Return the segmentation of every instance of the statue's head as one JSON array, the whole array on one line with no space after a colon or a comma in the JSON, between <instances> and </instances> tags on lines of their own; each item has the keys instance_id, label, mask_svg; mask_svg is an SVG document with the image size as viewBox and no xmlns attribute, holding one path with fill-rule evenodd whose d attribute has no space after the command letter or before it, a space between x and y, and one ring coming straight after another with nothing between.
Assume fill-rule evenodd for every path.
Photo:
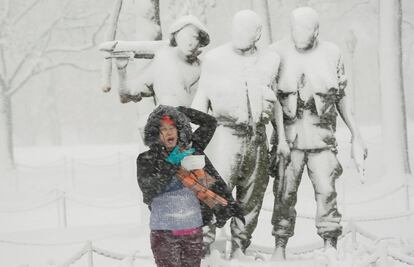
<instances>
[{"instance_id":1,"label":"statue's head","mask_svg":"<svg viewBox=\"0 0 414 267\"><path fill-rule=\"evenodd\" d=\"M243 52L247 51L255 47L256 42L260 39L262 27L262 23L260 17L256 13L251 10L241 10L235 14L233 18L232 29L232 43L235 49L239 50Z\"/></svg>"},{"instance_id":2,"label":"statue's head","mask_svg":"<svg viewBox=\"0 0 414 267\"><path fill-rule=\"evenodd\" d=\"M296 49L304 51L311 49L317 44L319 36L319 17L316 11L309 7L301 7L292 11L291 16L290 22L291 26L291 33L292 39L295 45Z\"/></svg>"},{"instance_id":3,"label":"statue's head","mask_svg":"<svg viewBox=\"0 0 414 267\"><path fill-rule=\"evenodd\" d=\"M182 51L185 56L190 56L198 53L199 48L203 47L208 45L210 41L209 35L207 30L202 24L196 17L191 15L187 15L180 18L172 24L169 31L170 33L170 45L174 47L178 47L179 50Z\"/></svg>"}]
</instances>

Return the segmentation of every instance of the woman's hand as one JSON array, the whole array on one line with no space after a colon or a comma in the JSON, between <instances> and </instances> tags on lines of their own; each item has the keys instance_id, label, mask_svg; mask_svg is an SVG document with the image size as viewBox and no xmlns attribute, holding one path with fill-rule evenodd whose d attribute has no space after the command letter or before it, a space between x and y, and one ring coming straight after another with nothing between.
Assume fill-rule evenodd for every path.
<instances>
[{"instance_id":1,"label":"woman's hand","mask_svg":"<svg viewBox=\"0 0 414 267\"><path fill-rule=\"evenodd\" d=\"M222 228L226 223L229 219L233 217L239 219L244 225L245 223L244 212L239 202L232 202L227 205L228 206L223 206L215 207L214 209L214 213L216 217L216 221L215 226L219 228Z\"/></svg>"},{"instance_id":2,"label":"woman's hand","mask_svg":"<svg viewBox=\"0 0 414 267\"><path fill-rule=\"evenodd\" d=\"M180 152L180 150L178 146L176 146L171 152L166 159L166 161L170 163L178 166L181 162L186 156L190 155L195 152L195 149L193 148L188 149L184 151Z\"/></svg>"}]
</instances>

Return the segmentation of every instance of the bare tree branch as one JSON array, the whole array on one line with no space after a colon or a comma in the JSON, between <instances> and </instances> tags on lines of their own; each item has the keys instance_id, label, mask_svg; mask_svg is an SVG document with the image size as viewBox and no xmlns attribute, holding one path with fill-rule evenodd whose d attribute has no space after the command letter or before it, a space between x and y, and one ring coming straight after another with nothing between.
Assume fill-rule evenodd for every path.
<instances>
[{"instance_id":1,"label":"bare tree branch","mask_svg":"<svg viewBox=\"0 0 414 267\"><path fill-rule=\"evenodd\" d=\"M50 35L53 30L57 26L59 22L63 20L64 15L63 13L67 11L67 7L70 1L71 0L66 0L66 1L63 5L61 12L52 22L43 32L39 37L36 42L35 42L30 50L33 50L40 42L42 40L49 35Z\"/></svg>"},{"instance_id":2,"label":"bare tree branch","mask_svg":"<svg viewBox=\"0 0 414 267\"><path fill-rule=\"evenodd\" d=\"M25 9L20 12L12 22L11 24L14 25L18 23L22 18L26 16L26 14L34 8L41 0L34 0L33 2L28 5Z\"/></svg>"},{"instance_id":3,"label":"bare tree branch","mask_svg":"<svg viewBox=\"0 0 414 267\"><path fill-rule=\"evenodd\" d=\"M48 36L53 29L62 18L61 17L57 17L43 32L40 36L27 50L27 52L22 55L22 59L14 70L9 80L9 83L12 84L24 65L33 55L36 50L35 49L41 40Z\"/></svg>"},{"instance_id":4,"label":"bare tree branch","mask_svg":"<svg viewBox=\"0 0 414 267\"><path fill-rule=\"evenodd\" d=\"M5 29L5 25L8 23L8 19L10 14L10 6L11 0L9 0L3 5L5 6L3 14L1 14L0 23L0 30L1 30ZM4 33L0 32L0 36L1 35Z\"/></svg>"},{"instance_id":5,"label":"bare tree branch","mask_svg":"<svg viewBox=\"0 0 414 267\"><path fill-rule=\"evenodd\" d=\"M108 14L107 14L97 29L92 35L91 41L89 44L79 47L54 47L45 50L45 53L68 52L78 52L88 50L96 46L97 44L97 37L99 33L103 28L110 15Z\"/></svg>"},{"instance_id":6,"label":"bare tree branch","mask_svg":"<svg viewBox=\"0 0 414 267\"><path fill-rule=\"evenodd\" d=\"M94 23L95 24L90 23L92 24L77 25L61 26L57 26L56 29L62 31L78 30L89 29L93 28L94 29L100 26L101 25Z\"/></svg>"},{"instance_id":7,"label":"bare tree branch","mask_svg":"<svg viewBox=\"0 0 414 267\"><path fill-rule=\"evenodd\" d=\"M88 12L90 13L79 14L76 16L64 16L62 17L66 20L83 20L94 16L100 14L99 12Z\"/></svg>"},{"instance_id":8,"label":"bare tree branch","mask_svg":"<svg viewBox=\"0 0 414 267\"><path fill-rule=\"evenodd\" d=\"M30 80L37 75L41 73L41 72L35 70L35 68L32 68L32 69L28 75L15 87L10 89L6 92L6 96L10 97L16 93L19 90Z\"/></svg>"},{"instance_id":9,"label":"bare tree branch","mask_svg":"<svg viewBox=\"0 0 414 267\"><path fill-rule=\"evenodd\" d=\"M44 30L42 34L40 34L39 38L35 41L30 50L34 49L40 42L42 40L50 34L57 25L62 19L63 18L59 16L54 20L53 20L51 24Z\"/></svg>"},{"instance_id":10,"label":"bare tree branch","mask_svg":"<svg viewBox=\"0 0 414 267\"><path fill-rule=\"evenodd\" d=\"M11 0L7 0L4 4L3 6L4 6L3 12L2 12L0 16L0 20L3 21L9 17L10 13L10 6Z\"/></svg>"},{"instance_id":11,"label":"bare tree branch","mask_svg":"<svg viewBox=\"0 0 414 267\"><path fill-rule=\"evenodd\" d=\"M365 0L367 1L362 1L354 4L348 9L343 12L340 16L341 17L346 16L347 14L352 12L358 8L362 6L371 4L371 1L369 0Z\"/></svg>"},{"instance_id":12,"label":"bare tree branch","mask_svg":"<svg viewBox=\"0 0 414 267\"><path fill-rule=\"evenodd\" d=\"M2 68L3 72L2 70L2 75L5 77L7 77L7 68L6 59L4 53L4 46L2 43L0 46L0 59Z\"/></svg>"},{"instance_id":13,"label":"bare tree branch","mask_svg":"<svg viewBox=\"0 0 414 267\"><path fill-rule=\"evenodd\" d=\"M6 80L4 75L0 77L0 84L5 88L9 88L5 95L10 97L24 87L30 80L39 75L48 71L61 67L69 67L88 72L99 72L99 69L93 69L81 66L77 64L69 62L62 62L43 67L41 67L39 63L33 65L33 59L45 59L47 54L58 52L78 52L87 50L96 46L98 35L101 31L109 17L109 15L105 16L97 28L93 33L89 44L79 47L60 47L50 48L49 43L51 40L52 34L64 19L76 19L73 17L65 16L64 12L67 12L67 6L70 0L66 0L59 15L54 19L43 30L34 42L28 47L27 52L23 54L21 59L11 74L10 78ZM33 0L30 5L25 8L19 16L26 14L35 7L40 0ZM3 66L3 70L6 65L4 61L5 57L4 51L0 51L0 66ZM90 13L78 17L87 18L92 16L96 13ZM30 63L32 65L25 74L24 68ZM13 21L20 21L19 17Z\"/></svg>"},{"instance_id":14,"label":"bare tree branch","mask_svg":"<svg viewBox=\"0 0 414 267\"><path fill-rule=\"evenodd\" d=\"M7 88L7 84L3 76L1 74L0 77L0 84L2 88L2 90L6 90Z\"/></svg>"},{"instance_id":15,"label":"bare tree branch","mask_svg":"<svg viewBox=\"0 0 414 267\"><path fill-rule=\"evenodd\" d=\"M81 71L89 72L93 73L97 73L101 71L99 68L89 68L78 65L73 63L67 62L62 62L64 63L55 64L57 65L50 66L44 69L43 71L48 71L52 69L54 69L58 67L69 67L80 70Z\"/></svg>"},{"instance_id":16,"label":"bare tree branch","mask_svg":"<svg viewBox=\"0 0 414 267\"><path fill-rule=\"evenodd\" d=\"M68 62L62 62L64 63L60 63L48 66L44 68L39 68L38 66L34 66L32 69L21 82L14 87L8 91L6 92L6 96L10 97L23 88L23 86L33 78L40 74L42 74L48 71L61 67L70 67L83 71L89 72L93 72L95 73L101 71L98 69L93 69L87 68Z\"/></svg>"},{"instance_id":17,"label":"bare tree branch","mask_svg":"<svg viewBox=\"0 0 414 267\"><path fill-rule=\"evenodd\" d=\"M35 49L44 38L50 36L51 33L58 23L62 20L63 16L64 15L59 15L61 16L57 16L43 32L35 42L28 48L26 53L22 56L22 60L20 61L18 65L13 72L12 76L9 81L11 84L27 60L29 58L33 55L36 50ZM69 0L67 0L64 5L64 11L69 2Z\"/></svg>"},{"instance_id":18,"label":"bare tree branch","mask_svg":"<svg viewBox=\"0 0 414 267\"><path fill-rule=\"evenodd\" d=\"M12 84L17 75L20 71L22 68L25 62L26 63L28 59L28 57L23 57L13 72L12 76L9 79L9 83Z\"/></svg>"}]
</instances>

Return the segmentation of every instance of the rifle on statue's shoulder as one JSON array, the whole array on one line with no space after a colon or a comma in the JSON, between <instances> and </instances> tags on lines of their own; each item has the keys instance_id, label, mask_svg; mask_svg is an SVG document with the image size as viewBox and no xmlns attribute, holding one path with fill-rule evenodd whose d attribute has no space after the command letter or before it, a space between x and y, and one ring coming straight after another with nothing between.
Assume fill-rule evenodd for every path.
<instances>
[{"instance_id":1,"label":"rifle on statue's shoulder","mask_svg":"<svg viewBox=\"0 0 414 267\"><path fill-rule=\"evenodd\" d=\"M127 83L128 82L127 69L129 62L135 59L153 59L157 51L163 47L167 46L169 42L167 41L121 41L116 40L112 41L108 41L100 44L99 48L104 54L104 58L108 60L115 60L118 71L118 89L121 103L126 103L130 101L139 102L143 97L150 93L131 93ZM145 88L146 84L142 84L141 87ZM151 87L145 90L147 91L151 91Z\"/></svg>"},{"instance_id":2,"label":"rifle on statue's shoulder","mask_svg":"<svg viewBox=\"0 0 414 267\"><path fill-rule=\"evenodd\" d=\"M159 41L120 41L117 40L105 42L100 44L99 50L105 53L104 58L123 58L131 60L136 59L150 59L154 58L155 53L161 48L169 44L167 40Z\"/></svg>"}]
</instances>

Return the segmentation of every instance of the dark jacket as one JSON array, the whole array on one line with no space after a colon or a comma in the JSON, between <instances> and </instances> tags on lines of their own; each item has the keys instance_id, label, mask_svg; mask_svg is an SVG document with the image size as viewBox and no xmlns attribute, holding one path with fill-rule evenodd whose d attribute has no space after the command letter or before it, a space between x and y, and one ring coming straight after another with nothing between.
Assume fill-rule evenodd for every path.
<instances>
[{"instance_id":1,"label":"dark jacket","mask_svg":"<svg viewBox=\"0 0 414 267\"><path fill-rule=\"evenodd\" d=\"M168 115L175 122L178 132L178 146L187 148L191 147L195 149L194 155L204 155L204 150L213 136L218 123L215 118L205 113L190 108L180 107L176 108L168 106L161 105L154 110L149 117L144 132L144 143L151 148L137 157L137 174L138 182L143 194L143 201L150 207L153 198L163 193L166 187L180 167L165 161L167 153L166 149L160 142L159 132L160 122L163 115ZM226 199L230 203L226 206L216 206L213 210L200 201L204 226L212 220L213 212L216 216L217 221L216 225L220 227L232 216L236 216L244 221L243 212L238 204L234 202L232 195L227 186L206 155L205 157L206 163L204 170L217 179L215 183L209 187L213 191ZM193 133L191 127L190 122L200 126Z\"/></svg>"}]
</instances>

